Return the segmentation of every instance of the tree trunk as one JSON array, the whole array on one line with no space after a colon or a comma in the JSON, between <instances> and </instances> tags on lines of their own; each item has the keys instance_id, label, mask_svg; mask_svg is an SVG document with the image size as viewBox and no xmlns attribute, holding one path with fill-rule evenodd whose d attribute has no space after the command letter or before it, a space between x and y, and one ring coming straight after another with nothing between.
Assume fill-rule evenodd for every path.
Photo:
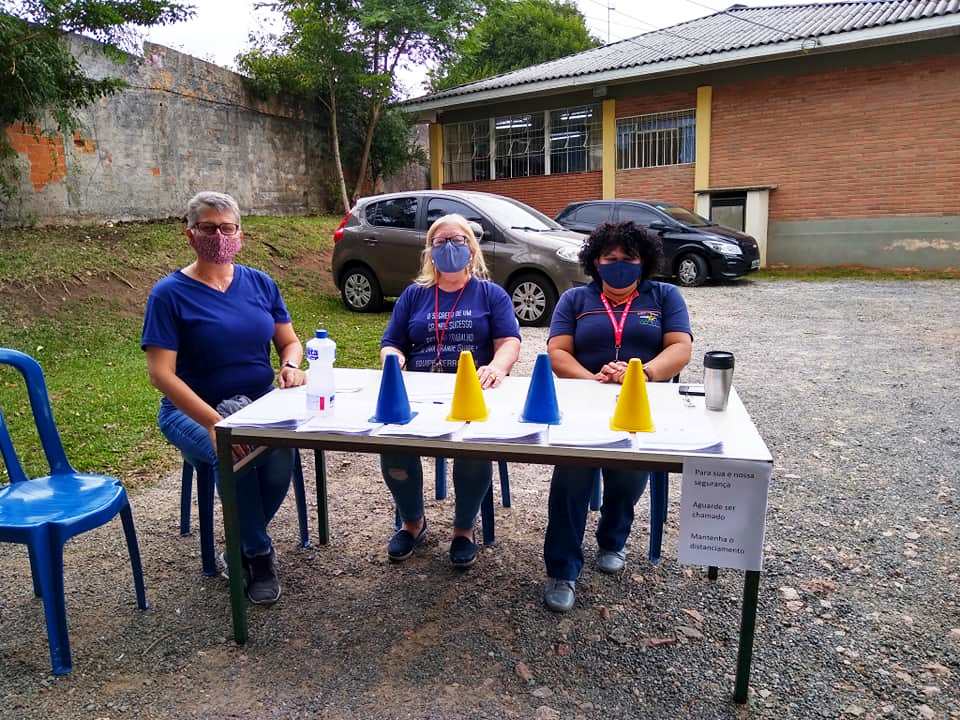
<instances>
[{"instance_id":1,"label":"tree trunk","mask_svg":"<svg viewBox=\"0 0 960 720\"><path fill-rule=\"evenodd\" d=\"M336 89L332 81L328 84L329 92L329 104L331 123L331 136L334 161L341 201L343 205L345 213L349 211L351 207L350 199L348 195L344 176L339 144L338 116L337 109Z\"/></svg>"},{"instance_id":2,"label":"tree trunk","mask_svg":"<svg viewBox=\"0 0 960 720\"><path fill-rule=\"evenodd\" d=\"M362 192L363 184L367 172L373 136L377 126L382 106L382 101L378 100L373 103L371 110L370 119L367 130L360 162L356 186L354 192L354 201L359 198Z\"/></svg>"}]
</instances>

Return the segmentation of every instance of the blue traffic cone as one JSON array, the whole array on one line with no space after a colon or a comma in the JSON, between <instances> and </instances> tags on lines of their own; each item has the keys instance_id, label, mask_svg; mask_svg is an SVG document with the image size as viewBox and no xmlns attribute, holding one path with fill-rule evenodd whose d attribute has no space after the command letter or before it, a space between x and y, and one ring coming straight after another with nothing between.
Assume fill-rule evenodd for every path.
<instances>
[{"instance_id":1,"label":"blue traffic cone","mask_svg":"<svg viewBox=\"0 0 960 720\"><path fill-rule=\"evenodd\" d=\"M370 420L374 422L389 424L408 424L416 414L412 412L402 376L397 355L389 353L386 357L383 369L378 399L375 414Z\"/></svg>"},{"instance_id":2,"label":"blue traffic cone","mask_svg":"<svg viewBox=\"0 0 960 720\"><path fill-rule=\"evenodd\" d=\"M540 353L537 357L520 422L535 423L542 423L555 425L560 423L560 415L554 378L548 354Z\"/></svg>"}]
</instances>

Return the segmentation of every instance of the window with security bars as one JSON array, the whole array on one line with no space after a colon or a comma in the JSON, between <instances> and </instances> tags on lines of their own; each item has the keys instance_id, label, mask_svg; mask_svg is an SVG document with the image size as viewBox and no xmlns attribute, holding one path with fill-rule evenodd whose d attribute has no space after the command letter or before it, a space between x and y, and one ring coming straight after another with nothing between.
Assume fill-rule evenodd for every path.
<instances>
[{"instance_id":1,"label":"window with security bars","mask_svg":"<svg viewBox=\"0 0 960 720\"><path fill-rule=\"evenodd\" d=\"M627 118L622 118L617 120L617 169L629 169L693 163L695 159L695 109L656 113Z\"/></svg>"},{"instance_id":2,"label":"window with security bars","mask_svg":"<svg viewBox=\"0 0 960 720\"><path fill-rule=\"evenodd\" d=\"M600 170L602 165L602 127L599 105L588 105L551 111L549 127L550 137L550 170L551 174Z\"/></svg>"},{"instance_id":3,"label":"window with security bars","mask_svg":"<svg viewBox=\"0 0 960 720\"><path fill-rule=\"evenodd\" d=\"M495 171L496 179L524 177L545 175L544 134L544 112L514 115L495 118Z\"/></svg>"},{"instance_id":4,"label":"window with security bars","mask_svg":"<svg viewBox=\"0 0 960 720\"><path fill-rule=\"evenodd\" d=\"M490 144L489 121L484 120L443 125L444 149L444 182L451 183L490 179Z\"/></svg>"}]
</instances>

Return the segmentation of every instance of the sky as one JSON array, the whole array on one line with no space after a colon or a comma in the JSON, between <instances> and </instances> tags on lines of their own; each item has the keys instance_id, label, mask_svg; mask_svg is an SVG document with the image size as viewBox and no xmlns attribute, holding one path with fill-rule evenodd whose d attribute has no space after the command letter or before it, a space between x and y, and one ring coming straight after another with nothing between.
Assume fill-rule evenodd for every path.
<instances>
[{"instance_id":1,"label":"sky","mask_svg":"<svg viewBox=\"0 0 960 720\"><path fill-rule=\"evenodd\" d=\"M171 26L149 29L146 39L201 58L225 67L234 67L234 57L248 47L248 39L251 33L279 27L267 10L256 10L254 6L261 0L191 0L197 11L191 20ZM710 14L713 9L723 9L733 4L732 0L575 0L594 35L604 42L608 40L607 5L611 7L609 41L615 41ZM406 97L413 97L425 93L426 68L421 67L406 67L398 74L402 93ZM808 3L812 0L739 0L739 4L754 6Z\"/></svg>"}]
</instances>

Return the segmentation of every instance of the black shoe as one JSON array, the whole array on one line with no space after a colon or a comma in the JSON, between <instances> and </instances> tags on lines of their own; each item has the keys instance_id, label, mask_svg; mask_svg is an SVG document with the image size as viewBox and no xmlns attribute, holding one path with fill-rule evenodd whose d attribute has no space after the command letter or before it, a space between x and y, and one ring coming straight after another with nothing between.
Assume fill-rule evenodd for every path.
<instances>
[{"instance_id":1,"label":"black shoe","mask_svg":"<svg viewBox=\"0 0 960 720\"><path fill-rule=\"evenodd\" d=\"M423 543L425 539L427 530L427 523L424 517L423 525L416 537L404 528L397 531L388 543L388 555L390 559L395 562L400 562L410 557L413 553L415 548Z\"/></svg>"},{"instance_id":2,"label":"black shoe","mask_svg":"<svg viewBox=\"0 0 960 720\"><path fill-rule=\"evenodd\" d=\"M451 543L450 550L450 559L452 564L458 568L465 568L470 566L476 561L478 552L478 545L469 538L461 536L456 536Z\"/></svg>"},{"instance_id":3,"label":"black shoe","mask_svg":"<svg viewBox=\"0 0 960 720\"><path fill-rule=\"evenodd\" d=\"M281 590L276 568L276 554L272 547L268 554L244 558L248 576L246 591L247 596L251 603L263 605L269 605L274 603L280 598Z\"/></svg>"}]
</instances>

